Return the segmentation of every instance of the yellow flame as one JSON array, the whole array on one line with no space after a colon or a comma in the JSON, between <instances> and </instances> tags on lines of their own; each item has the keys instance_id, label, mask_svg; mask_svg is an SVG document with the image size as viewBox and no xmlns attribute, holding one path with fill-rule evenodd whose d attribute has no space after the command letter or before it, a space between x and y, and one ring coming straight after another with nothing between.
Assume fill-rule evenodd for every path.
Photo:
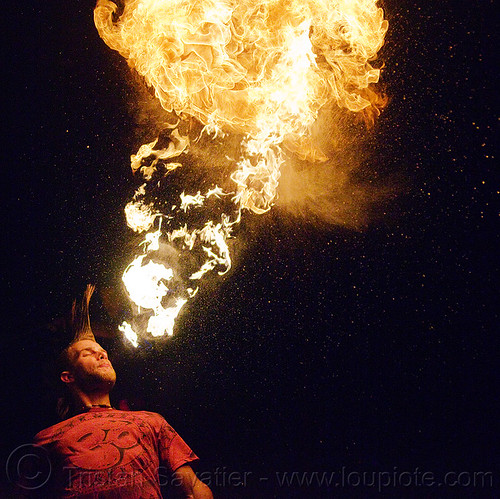
<instances>
[{"instance_id":1,"label":"yellow flame","mask_svg":"<svg viewBox=\"0 0 500 499\"><path fill-rule=\"evenodd\" d=\"M153 315L149 317L147 331L154 336L160 336L165 334L172 335L175 320L184 304L187 302L187 298L176 297L174 306L164 306L162 301L169 291L167 284L173 277L173 270L153 261L143 264L146 255L139 255L127 268L123 276L123 281L131 299L139 308L139 313L141 308L153 311ZM137 346L137 334L129 323L124 322L120 328L131 342Z\"/></svg>"},{"instance_id":2,"label":"yellow flame","mask_svg":"<svg viewBox=\"0 0 500 499\"><path fill-rule=\"evenodd\" d=\"M138 347L138 337L131 325L125 321L117 328L122 332L123 332L125 337L131 342L134 347Z\"/></svg>"},{"instance_id":3,"label":"yellow flame","mask_svg":"<svg viewBox=\"0 0 500 499\"><path fill-rule=\"evenodd\" d=\"M162 298L167 294L168 288L163 281L169 281L173 276L172 269L167 268L163 265L150 261L143 266L144 255L139 255L127 268L123 276L123 281L132 300L140 307L156 310L161 307Z\"/></svg>"},{"instance_id":4,"label":"yellow flame","mask_svg":"<svg viewBox=\"0 0 500 499\"><path fill-rule=\"evenodd\" d=\"M154 213L151 205L146 205L139 201L135 202L131 201L125 206L125 213L128 226L137 232L142 232L148 230L153 225L157 215Z\"/></svg>"},{"instance_id":5,"label":"yellow flame","mask_svg":"<svg viewBox=\"0 0 500 499\"><path fill-rule=\"evenodd\" d=\"M165 160L176 157L187 151L189 144L189 137L181 136L177 128L171 132L169 146L165 149L155 149L158 139L141 146L136 154L131 155L131 167L134 172L140 170L146 180L150 180L156 168L156 166L160 160ZM181 165L180 163L170 162L166 165L168 170L173 170ZM142 161L148 157L154 158L148 166L143 166Z\"/></svg>"},{"instance_id":6,"label":"yellow flame","mask_svg":"<svg viewBox=\"0 0 500 499\"><path fill-rule=\"evenodd\" d=\"M223 214L220 221L206 220L204 228L173 227L164 234L167 240L193 252L198 248L207 258L188 278L195 281L218 266L223 274L231 267L231 260L227 243L233 225L239 222L242 210L246 209L258 214L268 211L275 201L282 167L290 153L310 161L326 161L326 157L312 132L321 108L334 105L372 118L385 101L371 86L379 80L380 70L371 65L383 43L388 24L375 0L124 0L122 10L110 0L98 0L94 14L95 23L99 33L108 46L122 54L153 90L164 109L181 117L194 117L202 124L204 133L220 136L232 133L241 137L242 156L237 160L231 177L235 190L226 193L217 187L204 193L182 194L180 204L172 206L172 216L159 214L143 200L144 190L138 191L126 208L127 224L138 233L151 230L159 216L171 226L176 213L203 209L206 199L230 195L236 207L235 219ZM184 304L197 291L186 285L178 294L175 303L167 308L162 306L173 271L152 261L143 265L146 254L159 251L161 231L157 229L142 242L145 254L138 256L124 274L123 279L132 299L137 305L155 311L148 328L152 335L171 334L175 318ZM167 148L157 149L158 140L142 145L131 159L131 167L149 181L161 163L167 174L182 165L171 160L189 152L190 141L173 125Z\"/></svg>"},{"instance_id":7,"label":"yellow flame","mask_svg":"<svg viewBox=\"0 0 500 499\"><path fill-rule=\"evenodd\" d=\"M307 158L325 158L311 137L311 128L321 108L329 101L355 112L380 104L376 93L367 91L370 84L378 82L380 71L370 65L383 43L388 24L375 0L206 0L194 2L183 0L127 0L120 14L116 4L109 0L98 0L94 15L95 23L100 35L110 47L120 52L154 90L164 109L183 115L194 116L209 128L246 134L251 138L246 145L247 151L254 161L242 158L233 177L238 186L237 200L242 207L261 213L268 210L275 198L282 159L271 146L283 144ZM152 153L155 143L144 145L132 159L132 169L140 169L140 158ZM172 152L158 151L156 157L183 152L188 144L172 144ZM263 156L256 152L263 149Z\"/></svg>"},{"instance_id":8,"label":"yellow flame","mask_svg":"<svg viewBox=\"0 0 500 499\"><path fill-rule=\"evenodd\" d=\"M205 0L196 2L184 0L126 0L122 13L111 0L98 0L94 17L99 34L112 49L119 51L155 91L156 95L166 110L194 116L207 125L215 123L219 128L255 135L262 129L261 120L267 120L271 110L279 111L282 119L288 115L295 122L285 127L299 130L310 123L299 121L305 116L313 116L327 100L333 99L341 106L357 112L371 104L360 91L379 79L379 71L369 64L382 45L388 24L375 0ZM281 108L284 102L290 102L291 98L296 101Z\"/></svg>"}]
</instances>

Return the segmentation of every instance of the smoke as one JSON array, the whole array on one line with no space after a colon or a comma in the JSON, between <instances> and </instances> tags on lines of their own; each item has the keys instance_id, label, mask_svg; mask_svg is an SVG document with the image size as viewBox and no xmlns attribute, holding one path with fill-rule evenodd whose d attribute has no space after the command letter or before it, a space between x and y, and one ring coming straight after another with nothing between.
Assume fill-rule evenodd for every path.
<instances>
[{"instance_id":1,"label":"smoke","mask_svg":"<svg viewBox=\"0 0 500 499\"><path fill-rule=\"evenodd\" d=\"M390 190L387 185L380 185L374 181L376 165L371 164L370 149L367 144L371 131L371 117L361 117L348 111L336 108L323 111L315 124L316 141L328 159L320 162L302 160L290 154L282 168L276 204L276 208L292 217L302 219L307 223L321 226L334 225L359 230L367 226L376 215L378 204L389 196Z\"/></svg>"}]
</instances>

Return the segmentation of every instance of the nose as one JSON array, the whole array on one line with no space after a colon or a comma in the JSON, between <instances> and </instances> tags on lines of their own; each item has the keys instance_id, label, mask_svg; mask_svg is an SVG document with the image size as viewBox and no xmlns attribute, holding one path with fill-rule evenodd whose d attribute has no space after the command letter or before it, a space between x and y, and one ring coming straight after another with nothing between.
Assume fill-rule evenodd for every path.
<instances>
[{"instance_id":1,"label":"nose","mask_svg":"<svg viewBox=\"0 0 500 499\"><path fill-rule=\"evenodd\" d=\"M98 356L98 360L105 359L107 359L107 355L103 352L99 352Z\"/></svg>"}]
</instances>

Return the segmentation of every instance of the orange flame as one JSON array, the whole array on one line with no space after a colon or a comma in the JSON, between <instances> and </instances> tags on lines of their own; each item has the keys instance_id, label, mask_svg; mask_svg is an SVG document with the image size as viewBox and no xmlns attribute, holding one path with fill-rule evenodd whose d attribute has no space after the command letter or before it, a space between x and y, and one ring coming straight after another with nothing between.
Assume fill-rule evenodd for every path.
<instances>
[{"instance_id":1,"label":"orange flame","mask_svg":"<svg viewBox=\"0 0 500 499\"><path fill-rule=\"evenodd\" d=\"M203 124L254 136L269 125L261 122L273 119L272 113L279 113L279 126L290 134L298 134L309 126L320 108L329 100L353 111L359 111L371 105L374 99L362 91L379 80L379 71L370 65L383 43L388 24L375 0L237 0L205 0L198 2L182 0L127 0L120 14L116 4L108 0L99 0L95 9L95 23L100 35L109 47L120 52L154 90L164 109L197 117Z\"/></svg>"},{"instance_id":2,"label":"orange flame","mask_svg":"<svg viewBox=\"0 0 500 499\"><path fill-rule=\"evenodd\" d=\"M230 178L235 183L234 192L227 193L218 188L214 192L182 194L179 207L174 205L172 211L200 209L208 198L231 194L237 213L235 220L224 214L219 223L208 219L202 229L175 228L171 222L175 217L157 213L151 205L143 202L144 189L138 192L126 209L128 225L138 232L151 230L157 220L168 224L171 229L166 235L167 240L181 249L192 251L197 245L206 258L199 268L191 273L189 280L196 280L217 266L226 272L232 263L226 243L244 208L258 214L268 211L275 201L281 172L288 151L310 161L325 161L327 157L317 142L312 131L320 110L328 104L366 115L371 120L385 101L371 86L379 80L380 70L371 65L383 43L388 24L376 0L131 0L125 0L122 10L110 0L98 0L94 14L95 23L99 33L108 46L120 53L154 91L164 109L182 118L190 116L199 120L207 134L238 134L242 136L241 155ZM173 323L182 306L197 290L188 286L165 308L163 298L169 291L170 268L163 270L143 263L144 255L140 255L125 272L124 281L135 275L135 285L144 275L152 287L140 295L154 297L148 308L156 312L148 329L156 336L164 329L171 334ZM190 141L174 127L167 149L155 149L157 141L143 145L131 159L133 171L141 171L146 181L151 179L160 161L178 157L189 152ZM145 252L158 251L161 229L147 235L143 244ZM181 166L180 162L167 162L167 173ZM156 317L168 315L167 326L157 325L162 321ZM144 301L133 299L139 308ZM124 326L129 337L134 335ZM138 292L130 288L132 296Z\"/></svg>"}]
</instances>

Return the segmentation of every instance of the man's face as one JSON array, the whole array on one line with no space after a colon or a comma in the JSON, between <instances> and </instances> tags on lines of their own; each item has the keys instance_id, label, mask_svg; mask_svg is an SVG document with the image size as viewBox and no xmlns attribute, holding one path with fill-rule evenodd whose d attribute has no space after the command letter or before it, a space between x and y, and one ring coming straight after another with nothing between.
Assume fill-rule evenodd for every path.
<instances>
[{"instance_id":1,"label":"man's face","mask_svg":"<svg viewBox=\"0 0 500 499\"><path fill-rule=\"evenodd\" d=\"M91 340L81 340L70 346L69 353L72 363L71 373L77 386L84 391L90 391L106 389L111 390L115 384L116 378L116 374L112 365L108 358L107 353L99 344Z\"/></svg>"}]
</instances>

